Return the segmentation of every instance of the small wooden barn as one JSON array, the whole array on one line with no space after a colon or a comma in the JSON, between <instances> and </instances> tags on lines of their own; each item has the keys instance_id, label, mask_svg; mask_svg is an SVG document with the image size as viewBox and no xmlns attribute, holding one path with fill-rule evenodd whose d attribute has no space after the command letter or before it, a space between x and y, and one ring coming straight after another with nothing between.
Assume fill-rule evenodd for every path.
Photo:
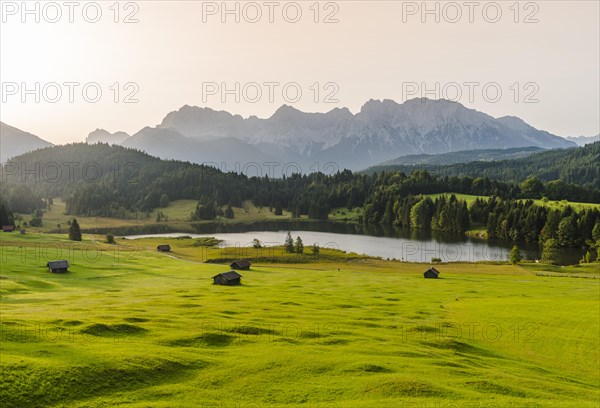
<instances>
[{"instance_id":1,"label":"small wooden barn","mask_svg":"<svg viewBox=\"0 0 600 408\"><path fill-rule=\"evenodd\" d=\"M227 271L229 272L224 272L217 275L213 276L213 284L231 286L237 285L241 285L241 278L242 276L238 273L234 271Z\"/></svg>"},{"instance_id":2,"label":"small wooden barn","mask_svg":"<svg viewBox=\"0 0 600 408\"><path fill-rule=\"evenodd\" d=\"M157 246L157 250L161 252L170 252L171 250L171 249L170 245L166 244L162 244Z\"/></svg>"},{"instance_id":3,"label":"small wooden barn","mask_svg":"<svg viewBox=\"0 0 600 408\"><path fill-rule=\"evenodd\" d=\"M250 261L247 259L241 259L243 260L238 260L231 263L230 265L231 269L240 270L249 270L251 265Z\"/></svg>"},{"instance_id":4,"label":"small wooden barn","mask_svg":"<svg viewBox=\"0 0 600 408\"><path fill-rule=\"evenodd\" d=\"M5 232L12 232L14 231L14 227L11 225L6 225L2 226L2 231Z\"/></svg>"},{"instance_id":5,"label":"small wooden barn","mask_svg":"<svg viewBox=\"0 0 600 408\"><path fill-rule=\"evenodd\" d=\"M59 260L57 261L49 261L46 266L47 266L50 272L55 273L63 273L68 272L68 270L69 264L67 260Z\"/></svg>"},{"instance_id":6,"label":"small wooden barn","mask_svg":"<svg viewBox=\"0 0 600 408\"><path fill-rule=\"evenodd\" d=\"M438 278L438 277L440 273L436 268L432 267L423 273L425 279L426 278Z\"/></svg>"}]
</instances>

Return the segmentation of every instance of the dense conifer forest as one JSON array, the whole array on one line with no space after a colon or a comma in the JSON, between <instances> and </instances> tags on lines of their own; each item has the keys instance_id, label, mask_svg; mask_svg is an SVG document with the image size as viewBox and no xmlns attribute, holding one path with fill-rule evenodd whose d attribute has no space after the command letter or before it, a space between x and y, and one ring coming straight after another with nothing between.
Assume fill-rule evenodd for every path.
<instances>
[{"instance_id":1,"label":"dense conifer forest","mask_svg":"<svg viewBox=\"0 0 600 408\"><path fill-rule=\"evenodd\" d=\"M329 175L318 173L307 175L294 174L284 178L254 177L233 173L224 173L214 168L186 162L161 160L136 150L102 144L75 144L46 148L17 157L4 165L1 184L2 200L0 214L3 223L13 223L13 213L29 214L50 204L53 198L60 197L66 202L67 213L72 215L124 218L148 214L165 200L193 199L199 202L189 220L209 220L221 216L231 217L230 206L241 207L245 199L281 214L281 208L289 210L294 218L305 214L312 219L326 219L333 208L362 208L360 222L368 224L382 224L463 234L473 226L484 226L489 237L518 242L539 242L552 238L558 246L576 247L594 244L593 229L600 221L600 215L597 209L586 209L576 212L571 207L552 209L534 204L532 198L600 203L599 168L600 142L583 148L540 153L523 160L512 160L513 165L488 163L472 164L483 169L495 168L499 178L524 181L498 181L489 176L441 176L425 170L376 172L371 174L357 174L346 170ZM483 196L470 205L454 196L431 198L426 194L451 193ZM544 174L532 169L547 165Z\"/></svg>"},{"instance_id":2,"label":"dense conifer forest","mask_svg":"<svg viewBox=\"0 0 600 408\"><path fill-rule=\"evenodd\" d=\"M521 182L533 176L544 182L551 182L547 187L546 196L551 199L558 199L568 185L576 184L585 188L596 190L600 188L600 141L578 148L563 150L563 149L543 151L523 158L509 160L487 161L476 161L439 166L424 164L417 165L419 169L424 169L435 174L450 176L456 176L487 177L491 179L508 182ZM392 165L388 166L376 166L369 169L366 173L371 173L385 171L396 171L411 172L416 166L404 165Z\"/></svg>"}]
</instances>

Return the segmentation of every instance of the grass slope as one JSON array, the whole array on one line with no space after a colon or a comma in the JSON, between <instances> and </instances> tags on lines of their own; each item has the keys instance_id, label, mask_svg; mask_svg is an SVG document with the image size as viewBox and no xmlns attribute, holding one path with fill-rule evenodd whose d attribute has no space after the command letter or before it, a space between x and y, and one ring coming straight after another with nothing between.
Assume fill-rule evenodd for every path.
<instances>
[{"instance_id":1,"label":"grass slope","mask_svg":"<svg viewBox=\"0 0 600 408\"><path fill-rule=\"evenodd\" d=\"M212 286L210 277L229 268L225 265L198 263L201 248L189 244L194 240L169 240L174 248L172 255L156 253L153 240L145 240L135 247L115 246L87 241L73 244L63 236L44 234L2 234L0 285L1 304L0 399L6 407L103 407L107 406L156 407L287 407L340 408L417 406L522 407L597 407L599 392L599 280L535 276L546 268L542 265L440 264L443 280L424 280L421 274L428 265L410 264L333 254L323 263L254 263L251 271L243 271L243 287ZM54 276L43 267L48 258L69 258L72 272ZM598 276L597 264L562 269L568 273L584 271Z\"/></svg>"},{"instance_id":2,"label":"grass slope","mask_svg":"<svg viewBox=\"0 0 600 408\"><path fill-rule=\"evenodd\" d=\"M82 229L97 228L112 228L132 226L171 225L183 230L190 230L189 216L196 209L197 200L178 200L171 202L168 207L154 209L147 218L141 212L138 219L123 219L103 217L91 217L66 215L66 205L61 199L55 198L50 209L45 211L43 218L43 227L32 229L36 231L56 231L60 223L62 232L68 230L67 221L76 217ZM218 217L216 221L224 223L235 222L247 222L271 220L289 220L292 214L285 210L281 216L277 216L267 208L258 208L249 201L245 201L242 207L234 207L234 220L229 220L223 217ZM167 221L156 222L156 216L159 212L168 217ZM23 216L26 222L30 222L31 216ZM204 221L196 221L196 223Z\"/></svg>"}]
</instances>

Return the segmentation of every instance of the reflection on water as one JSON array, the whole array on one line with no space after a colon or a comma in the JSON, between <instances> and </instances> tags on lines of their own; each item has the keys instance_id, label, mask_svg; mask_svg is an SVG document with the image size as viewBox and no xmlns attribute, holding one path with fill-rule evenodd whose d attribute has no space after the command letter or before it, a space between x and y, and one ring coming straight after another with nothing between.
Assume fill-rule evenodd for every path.
<instances>
[{"instance_id":1,"label":"reflection on water","mask_svg":"<svg viewBox=\"0 0 600 408\"><path fill-rule=\"evenodd\" d=\"M128 239L159 236L166 237L186 236L201 237L211 236L223 241L221 246L251 247L253 239L257 238L266 246L282 245L288 230L292 231L292 237L301 236L307 251L315 243L323 248L333 248L355 253L414 262L430 262L432 258L439 258L444 262L467 261L506 261L512 244L504 242L481 240L430 231L403 229L379 226L320 222L286 222L260 222L249 224L194 224L196 234L172 233L127 236ZM566 250L561 253L561 262L566 264L575 263L581 258L581 250ZM522 252L527 259L536 259L540 256L537 247L522 247Z\"/></svg>"}]
</instances>

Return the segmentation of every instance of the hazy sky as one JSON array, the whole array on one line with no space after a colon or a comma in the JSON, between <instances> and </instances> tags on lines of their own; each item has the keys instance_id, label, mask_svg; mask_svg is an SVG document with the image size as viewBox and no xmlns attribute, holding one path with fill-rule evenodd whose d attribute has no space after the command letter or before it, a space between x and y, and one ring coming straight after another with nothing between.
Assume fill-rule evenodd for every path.
<instances>
[{"instance_id":1,"label":"hazy sky","mask_svg":"<svg viewBox=\"0 0 600 408\"><path fill-rule=\"evenodd\" d=\"M56 143L82 141L95 128L134 133L146 126L156 126L166 114L186 104L211 107L247 116L269 117L284 102L301 110L325 112L337 107L347 107L355 114L367 100L388 98L400 102L418 96L452 99L496 117L508 115L519 116L535 127L563 136L596 135L600 127L600 1L470 2L427 2L424 10L423 2L373 1L226 2L226 11L222 2L170 1L105 2L27 2L28 11L23 9L22 2L2 1L0 76L2 84L1 121Z\"/></svg>"}]
</instances>

